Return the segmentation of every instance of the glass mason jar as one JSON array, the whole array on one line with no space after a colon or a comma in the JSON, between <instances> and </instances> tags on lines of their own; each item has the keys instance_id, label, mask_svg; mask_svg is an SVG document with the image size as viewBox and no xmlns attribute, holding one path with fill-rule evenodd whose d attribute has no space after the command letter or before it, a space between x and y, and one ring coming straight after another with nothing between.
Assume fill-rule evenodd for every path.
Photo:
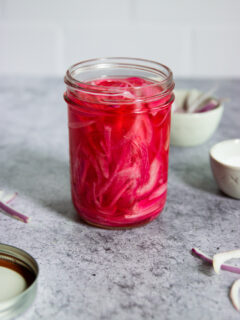
<instances>
[{"instance_id":1,"label":"glass mason jar","mask_svg":"<svg viewBox=\"0 0 240 320\"><path fill-rule=\"evenodd\" d=\"M142 59L126 58L103 58L84 61L71 66L67 71L65 81L67 87L64 97L68 105L70 156L71 184L72 199L75 207L82 219L88 223L96 226L108 228L123 228L141 225L151 221L162 211L166 200L167 192L168 158L170 139L170 126L171 106L174 99L173 91L174 85L172 72L168 67L156 62Z\"/></svg>"}]
</instances>

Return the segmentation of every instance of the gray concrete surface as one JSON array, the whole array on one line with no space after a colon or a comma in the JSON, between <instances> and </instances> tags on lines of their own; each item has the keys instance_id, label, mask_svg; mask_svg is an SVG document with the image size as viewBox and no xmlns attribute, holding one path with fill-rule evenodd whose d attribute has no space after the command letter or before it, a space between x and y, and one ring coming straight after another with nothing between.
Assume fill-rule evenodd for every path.
<instances>
[{"instance_id":1,"label":"gray concrete surface","mask_svg":"<svg viewBox=\"0 0 240 320\"><path fill-rule=\"evenodd\" d=\"M209 162L208 150L216 142L226 139L240 137L240 80L176 80L176 88L197 88L206 90L215 84L219 85L218 96L231 98L226 105L224 115L218 130L210 140L202 146L184 149L171 146L170 158L168 200L164 210L155 221L141 228L120 231L99 229L88 226L81 222L71 204L69 185L67 115L67 109L62 97L64 90L63 79L0 77L0 188L18 192L20 196L13 202L13 206L32 218L28 225L0 213L0 241L26 250L36 258L40 267L39 288L37 298L33 306L19 320L55 319L88 320L130 320L167 319L224 320L239 319L239 315L232 306L228 296L230 285L239 276L223 271L220 276L215 275L210 267L191 255L190 251L192 247L197 247L210 255L221 251L240 248L240 201L226 197L218 189L212 177Z\"/></svg>"}]
</instances>

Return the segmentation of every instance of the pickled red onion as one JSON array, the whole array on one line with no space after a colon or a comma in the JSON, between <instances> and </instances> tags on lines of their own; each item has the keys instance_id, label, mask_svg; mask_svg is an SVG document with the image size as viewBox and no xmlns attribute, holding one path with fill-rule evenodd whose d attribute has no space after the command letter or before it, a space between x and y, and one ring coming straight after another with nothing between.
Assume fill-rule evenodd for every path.
<instances>
[{"instance_id":1,"label":"pickled red onion","mask_svg":"<svg viewBox=\"0 0 240 320\"><path fill-rule=\"evenodd\" d=\"M164 89L157 83L138 77L128 78L102 78L88 82L98 90L94 95L80 90L76 92L67 91L67 99L69 110L69 121L71 168L73 202L82 217L87 221L106 226L133 225L144 219L152 220L163 209L167 193L167 177L170 121L172 97L170 93L162 96ZM100 91L99 87L104 88L104 94Z\"/></svg>"}]
</instances>

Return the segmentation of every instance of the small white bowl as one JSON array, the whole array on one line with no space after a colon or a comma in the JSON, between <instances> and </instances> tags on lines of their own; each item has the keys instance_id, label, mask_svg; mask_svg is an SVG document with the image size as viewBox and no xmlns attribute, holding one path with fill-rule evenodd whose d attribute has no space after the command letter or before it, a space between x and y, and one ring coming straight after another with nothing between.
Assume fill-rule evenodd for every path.
<instances>
[{"instance_id":1,"label":"small white bowl","mask_svg":"<svg viewBox=\"0 0 240 320\"><path fill-rule=\"evenodd\" d=\"M210 161L213 175L220 189L226 194L236 199L240 199L240 139L229 140L223 141L213 146L210 151Z\"/></svg>"},{"instance_id":2,"label":"small white bowl","mask_svg":"<svg viewBox=\"0 0 240 320\"><path fill-rule=\"evenodd\" d=\"M224 108L222 104L215 109L206 112L198 113L184 113L172 112L171 129L171 145L178 146L185 146L183 147L199 145L203 143L210 138L216 129L221 119ZM175 102L178 106L182 104L186 96L189 91L185 90L175 90Z\"/></svg>"}]
</instances>

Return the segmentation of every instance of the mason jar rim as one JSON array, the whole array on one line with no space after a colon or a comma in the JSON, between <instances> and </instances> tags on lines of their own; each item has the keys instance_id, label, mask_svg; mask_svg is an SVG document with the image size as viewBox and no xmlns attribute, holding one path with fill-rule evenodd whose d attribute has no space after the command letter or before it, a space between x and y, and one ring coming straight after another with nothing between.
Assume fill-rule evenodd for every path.
<instances>
[{"instance_id":1,"label":"mason jar rim","mask_svg":"<svg viewBox=\"0 0 240 320\"><path fill-rule=\"evenodd\" d=\"M97 92L107 93L118 94L127 89L119 87L109 87L98 85L91 84L77 79L73 76L82 72L90 68L101 69L114 67L118 66L122 68L131 68L150 72L155 75L163 77L160 81L160 79L155 82L141 86L142 88L158 86L161 85L164 89L160 94L163 95L174 89L173 74L170 68L163 64L152 60L140 58L126 57L104 57L102 58L97 58L85 60L79 62L74 64L68 68L64 80L66 85L74 88L74 90L87 91L92 93ZM140 87L138 86L133 86L134 90ZM144 65L144 63L152 65L153 66ZM136 63L143 63L141 64L134 64Z\"/></svg>"}]
</instances>

